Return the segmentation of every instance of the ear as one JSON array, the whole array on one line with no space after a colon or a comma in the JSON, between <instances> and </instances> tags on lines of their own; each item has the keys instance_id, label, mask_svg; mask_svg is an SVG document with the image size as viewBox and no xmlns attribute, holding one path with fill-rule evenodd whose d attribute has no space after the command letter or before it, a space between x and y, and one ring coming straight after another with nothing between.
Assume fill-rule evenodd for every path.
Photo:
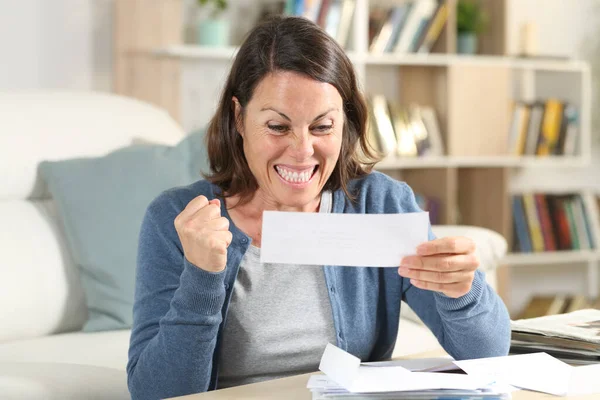
<instances>
[{"instance_id":1,"label":"ear","mask_svg":"<svg viewBox=\"0 0 600 400\"><path fill-rule=\"evenodd\" d=\"M233 96L232 101L234 109L234 114L236 129L241 136L244 137L243 122L242 108L237 97Z\"/></svg>"}]
</instances>

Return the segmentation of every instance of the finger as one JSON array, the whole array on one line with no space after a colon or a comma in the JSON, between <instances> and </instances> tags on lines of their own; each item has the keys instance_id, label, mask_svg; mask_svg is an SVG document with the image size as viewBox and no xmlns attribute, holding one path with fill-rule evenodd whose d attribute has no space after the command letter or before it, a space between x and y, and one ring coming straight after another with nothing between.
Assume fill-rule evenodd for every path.
<instances>
[{"instance_id":1,"label":"finger","mask_svg":"<svg viewBox=\"0 0 600 400\"><path fill-rule=\"evenodd\" d=\"M471 289L472 281L468 281L456 283L447 283L445 284L422 281L411 279L411 284L416 287L420 289L434 291L443 293L447 296L457 298L462 296L468 293Z\"/></svg>"},{"instance_id":2,"label":"finger","mask_svg":"<svg viewBox=\"0 0 600 400\"><path fill-rule=\"evenodd\" d=\"M456 254L466 254L475 251L475 244L471 239L464 237L446 237L433 240L422 244L417 247L417 254L423 256L447 253Z\"/></svg>"},{"instance_id":3,"label":"finger","mask_svg":"<svg viewBox=\"0 0 600 400\"><path fill-rule=\"evenodd\" d=\"M208 204L199 210L190 217L190 219L202 223L213 220L213 219L217 219L221 217L221 208L215 204L206 203Z\"/></svg>"},{"instance_id":4,"label":"finger","mask_svg":"<svg viewBox=\"0 0 600 400\"><path fill-rule=\"evenodd\" d=\"M225 242L226 248L227 246L228 248L232 241L232 234L231 232L227 230L228 231L220 231L215 233L219 239Z\"/></svg>"},{"instance_id":5,"label":"finger","mask_svg":"<svg viewBox=\"0 0 600 400\"><path fill-rule=\"evenodd\" d=\"M448 272L466 270L475 270L479 265L479 261L475 254L446 255L438 255L419 257L421 256L412 256L404 257L401 261L400 266L411 269L418 269L423 270Z\"/></svg>"},{"instance_id":6,"label":"finger","mask_svg":"<svg viewBox=\"0 0 600 400\"><path fill-rule=\"evenodd\" d=\"M225 217L219 217L203 223L203 227L207 230L216 231L225 231L229 230L229 224L230 226L229 220Z\"/></svg>"},{"instance_id":7,"label":"finger","mask_svg":"<svg viewBox=\"0 0 600 400\"><path fill-rule=\"evenodd\" d=\"M213 199L209 201L209 204L213 204L219 207L220 209L220 200L218 199Z\"/></svg>"},{"instance_id":8,"label":"finger","mask_svg":"<svg viewBox=\"0 0 600 400\"><path fill-rule=\"evenodd\" d=\"M209 203L207 198L202 195L196 197L189 202L181 213L177 216L176 220L185 221L187 220L199 210L205 207Z\"/></svg>"},{"instance_id":9,"label":"finger","mask_svg":"<svg viewBox=\"0 0 600 400\"><path fill-rule=\"evenodd\" d=\"M211 234L210 239L211 243L209 243L209 247L219 250L226 250L232 242L232 233L229 231L216 231Z\"/></svg>"},{"instance_id":10,"label":"finger","mask_svg":"<svg viewBox=\"0 0 600 400\"><path fill-rule=\"evenodd\" d=\"M473 271L444 272L436 271L431 271L408 269L401 267L398 273L403 277L431 283L456 283L464 281L472 280L473 275Z\"/></svg>"}]
</instances>

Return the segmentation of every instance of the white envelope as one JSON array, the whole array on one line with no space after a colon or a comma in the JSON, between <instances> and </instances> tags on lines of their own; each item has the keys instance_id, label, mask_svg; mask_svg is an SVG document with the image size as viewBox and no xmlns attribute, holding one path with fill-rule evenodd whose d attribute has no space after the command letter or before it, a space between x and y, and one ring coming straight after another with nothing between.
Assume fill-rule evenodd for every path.
<instances>
[{"instance_id":1,"label":"white envelope","mask_svg":"<svg viewBox=\"0 0 600 400\"><path fill-rule=\"evenodd\" d=\"M384 367L376 367L368 365L362 365L360 359L340 349L332 344L328 344L322 357L319 369L338 384L350 392L357 393L365 393L405 391L437 389L453 389L472 390L483 389L493 382L487 377L472 376L459 374L427 372L413 372L400 366Z\"/></svg>"},{"instance_id":2,"label":"white envelope","mask_svg":"<svg viewBox=\"0 0 600 400\"><path fill-rule=\"evenodd\" d=\"M337 214L265 211L263 217L261 248L261 262L306 265L334 265L353 266L398 267L403 256L415 254L418 245L428 240L429 214L425 212L398 214Z\"/></svg>"}]
</instances>

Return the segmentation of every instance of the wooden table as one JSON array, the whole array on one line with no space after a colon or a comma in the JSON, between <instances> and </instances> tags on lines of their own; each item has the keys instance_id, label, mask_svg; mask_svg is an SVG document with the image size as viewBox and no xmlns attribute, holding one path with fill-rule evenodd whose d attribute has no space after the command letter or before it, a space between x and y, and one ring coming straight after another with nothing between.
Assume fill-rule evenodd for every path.
<instances>
[{"instance_id":1,"label":"wooden table","mask_svg":"<svg viewBox=\"0 0 600 400\"><path fill-rule=\"evenodd\" d=\"M300 400L311 400L312 396L310 391L306 387L308 380L311 375L322 374L319 370L317 372L245 385L210 392L178 397L172 399L199 400L267 400L273 399ZM576 396L562 397L536 392L521 390L512 393L512 400L542 400L546 399L563 400L596 400L600 399L600 394L596 394L581 396ZM446 354L441 351L433 351L433 352L421 353L401 358L423 358L444 356Z\"/></svg>"}]
</instances>

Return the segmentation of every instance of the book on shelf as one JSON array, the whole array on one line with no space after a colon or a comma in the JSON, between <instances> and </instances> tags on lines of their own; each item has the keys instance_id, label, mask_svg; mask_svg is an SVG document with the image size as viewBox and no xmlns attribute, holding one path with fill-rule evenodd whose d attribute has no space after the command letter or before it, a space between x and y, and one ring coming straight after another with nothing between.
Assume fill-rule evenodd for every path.
<instances>
[{"instance_id":1,"label":"book on shelf","mask_svg":"<svg viewBox=\"0 0 600 400\"><path fill-rule=\"evenodd\" d=\"M579 134L579 114L575 105L552 98L543 101L528 102L518 101L513 102L510 129L508 137L508 150L511 155L545 156L554 155L560 155L573 156L577 154L577 142Z\"/></svg>"},{"instance_id":2,"label":"book on shelf","mask_svg":"<svg viewBox=\"0 0 600 400\"><path fill-rule=\"evenodd\" d=\"M560 314L568 313L588 308L593 308L593 302L589 301L584 295L578 294L573 295L560 293L555 295L547 294L541 294L533 295L529 300L527 304L523 309L518 318L521 319L527 319Z\"/></svg>"},{"instance_id":3,"label":"book on shelf","mask_svg":"<svg viewBox=\"0 0 600 400\"><path fill-rule=\"evenodd\" d=\"M350 34L353 23L352 23L356 5L356 0L284 0L279 2L283 5L283 13L289 15L302 16L316 23L322 28L344 48L348 47L351 39Z\"/></svg>"},{"instance_id":4,"label":"book on shelf","mask_svg":"<svg viewBox=\"0 0 600 400\"><path fill-rule=\"evenodd\" d=\"M512 196L513 228L513 251L526 253L533 252L543 252L561 250L591 250L596 248L596 240L589 208L591 199L588 195L576 193L572 194L559 194L524 193Z\"/></svg>"},{"instance_id":5,"label":"book on shelf","mask_svg":"<svg viewBox=\"0 0 600 400\"><path fill-rule=\"evenodd\" d=\"M521 354L539 352L545 352L572 365L600 363L600 310L587 308L561 314L549 315L533 318L528 318L511 321L511 337L510 354Z\"/></svg>"},{"instance_id":6,"label":"book on shelf","mask_svg":"<svg viewBox=\"0 0 600 400\"><path fill-rule=\"evenodd\" d=\"M393 101L389 101L382 95L369 95L367 99L369 114L368 135L374 148L383 156L400 157L435 156L440 156L444 154L444 147L436 112L432 107L413 104L405 106Z\"/></svg>"},{"instance_id":7,"label":"book on shelf","mask_svg":"<svg viewBox=\"0 0 600 400\"><path fill-rule=\"evenodd\" d=\"M370 10L369 19L369 51L374 54L393 53L429 53L441 35L443 29L447 22L448 16L448 5L446 1L428 0L407 0L396 5L388 6L375 6Z\"/></svg>"}]
</instances>

